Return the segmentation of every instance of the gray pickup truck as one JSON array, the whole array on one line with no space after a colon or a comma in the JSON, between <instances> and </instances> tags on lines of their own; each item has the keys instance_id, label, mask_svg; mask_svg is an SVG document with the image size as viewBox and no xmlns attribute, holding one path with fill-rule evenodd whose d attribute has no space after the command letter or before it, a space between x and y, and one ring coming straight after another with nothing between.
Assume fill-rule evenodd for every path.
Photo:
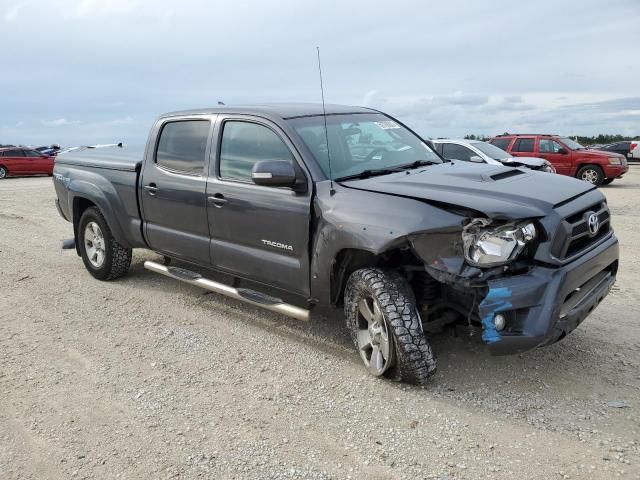
<instances>
[{"instance_id":1,"label":"gray pickup truck","mask_svg":"<svg viewBox=\"0 0 640 480\"><path fill-rule=\"evenodd\" d=\"M357 351L370 373L422 384L436 371L436 360L426 335L450 325L475 331L493 354L511 354L554 343L576 328L610 291L618 268L618 241L612 230L606 199L593 185L563 176L504 166L444 161L425 141L399 121L373 109L331 105L291 104L193 110L164 114L154 123L144 152L122 149L70 152L57 157L54 172L58 211L73 225L76 251L92 276L109 281L127 273L134 248L152 249L166 259L144 263L147 269L305 321L319 307L342 308ZM225 283L211 279L216 271L232 280Z\"/></svg>"}]
</instances>

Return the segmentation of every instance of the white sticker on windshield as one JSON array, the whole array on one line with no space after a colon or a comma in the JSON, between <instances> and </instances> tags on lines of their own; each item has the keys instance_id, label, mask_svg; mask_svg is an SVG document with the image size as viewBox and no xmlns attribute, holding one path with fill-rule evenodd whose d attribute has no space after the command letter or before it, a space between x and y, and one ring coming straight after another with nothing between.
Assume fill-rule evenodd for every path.
<instances>
[{"instance_id":1,"label":"white sticker on windshield","mask_svg":"<svg viewBox=\"0 0 640 480\"><path fill-rule=\"evenodd\" d=\"M398 124L393 121L389 120L385 121L375 122L373 122L381 128L385 130L390 129L397 129L401 128Z\"/></svg>"},{"instance_id":2,"label":"white sticker on windshield","mask_svg":"<svg viewBox=\"0 0 640 480\"><path fill-rule=\"evenodd\" d=\"M399 148L398 147L397 151L405 151L411 149L411 146L407 145L404 146Z\"/></svg>"}]
</instances>

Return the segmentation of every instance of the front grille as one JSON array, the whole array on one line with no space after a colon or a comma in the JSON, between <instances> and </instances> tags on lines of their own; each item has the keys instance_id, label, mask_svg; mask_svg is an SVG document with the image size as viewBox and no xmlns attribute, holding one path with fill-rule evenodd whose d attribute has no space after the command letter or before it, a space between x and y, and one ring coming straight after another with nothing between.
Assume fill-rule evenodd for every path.
<instances>
[{"instance_id":1,"label":"front grille","mask_svg":"<svg viewBox=\"0 0 640 480\"><path fill-rule=\"evenodd\" d=\"M554 244L553 252L556 257L560 259L566 259L574 256L586 250L610 233L610 214L605 201L591 206L567 217L562 222L561 226L558 231L558 235ZM592 214L596 214L598 219L599 227L595 235L590 231L589 224L589 219Z\"/></svg>"}]
</instances>

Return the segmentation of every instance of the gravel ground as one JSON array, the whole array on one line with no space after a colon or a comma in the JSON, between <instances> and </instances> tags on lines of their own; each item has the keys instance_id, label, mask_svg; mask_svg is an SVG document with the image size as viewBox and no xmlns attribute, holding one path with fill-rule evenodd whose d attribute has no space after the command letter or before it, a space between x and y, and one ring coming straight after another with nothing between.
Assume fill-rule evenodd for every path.
<instances>
[{"instance_id":1,"label":"gravel ground","mask_svg":"<svg viewBox=\"0 0 640 480\"><path fill-rule=\"evenodd\" d=\"M635 167L626 178L602 189L608 198L622 249L622 264L615 290L575 332L558 344L519 356L492 357L472 339L441 335L432 339L440 370L429 386L418 388L367 376L337 314L304 324L203 291L144 270L143 260L160 258L148 251L135 251L131 273L121 280L103 284L89 276L74 251L60 250L61 240L71 236L71 226L59 217L53 205L54 192L49 178L8 179L0 182L0 478L195 478L238 479L242 478L385 479L640 478L640 260L632 234L639 232L640 168Z\"/></svg>"}]
</instances>

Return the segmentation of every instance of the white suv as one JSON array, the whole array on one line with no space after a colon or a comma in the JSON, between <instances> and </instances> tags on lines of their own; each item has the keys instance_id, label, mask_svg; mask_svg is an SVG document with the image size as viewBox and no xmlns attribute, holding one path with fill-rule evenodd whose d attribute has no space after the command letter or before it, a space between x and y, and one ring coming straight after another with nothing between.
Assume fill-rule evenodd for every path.
<instances>
[{"instance_id":1,"label":"white suv","mask_svg":"<svg viewBox=\"0 0 640 480\"><path fill-rule=\"evenodd\" d=\"M555 169L551 163L543 159L534 157L513 157L507 152L491 144L482 141L474 140L442 139L431 140L431 141L438 153L446 159L451 160L465 161L517 167L525 167L534 170L543 171L551 173L555 173Z\"/></svg>"}]
</instances>

